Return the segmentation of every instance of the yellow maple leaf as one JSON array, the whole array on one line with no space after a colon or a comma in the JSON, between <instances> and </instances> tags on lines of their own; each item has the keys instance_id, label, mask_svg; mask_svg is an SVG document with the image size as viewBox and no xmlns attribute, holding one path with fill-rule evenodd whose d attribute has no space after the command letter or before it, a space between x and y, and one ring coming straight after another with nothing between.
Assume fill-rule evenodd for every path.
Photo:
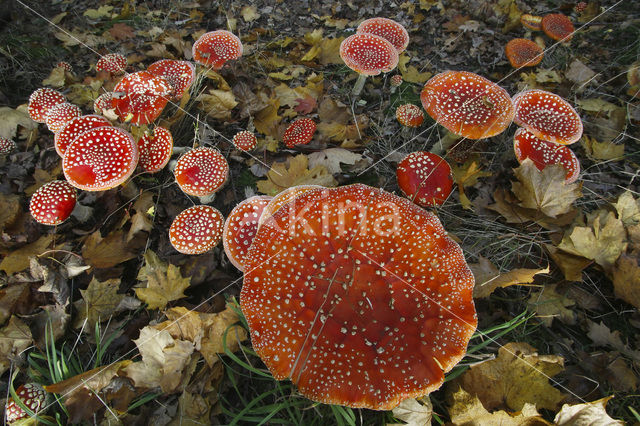
<instances>
[{"instance_id":1,"label":"yellow maple leaf","mask_svg":"<svg viewBox=\"0 0 640 426\"><path fill-rule=\"evenodd\" d=\"M318 54L319 62L323 65L336 64L338 65L344 63L339 53L339 48L341 44L345 37L338 37L336 38L323 38L319 45L321 51L319 55Z\"/></svg>"},{"instance_id":2,"label":"yellow maple leaf","mask_svg":"<svg viewBox=\"0 0 640 426\"><path fill-rule=\"evenodd\" d=\"M336 186L337 182L324 166L320 165L308 170L308 159L306 155L302 154L289 158L289 167L284 163L276 163L272 165L271 169L267 174L267 180L262 180L257 182L257 190L268 195L275 195L287 188L294 186L307 184L310 185L318 185L328 187Z\"/></svg>"},{"instance_id":3,"label":"yellow maple leaf","mask_svg":"<svg viewBox=\"0 0 640 426\"><path fill-rule=\"evenodd\" d=\"M414 83L421 84L425 83L433 74L430 72L423 72L419 70L414 65L409 65L403 72L401 69L401 74L404 80L408 82Z\"/></svg>"},{"instance_id":4,"label":"yellow maple leaf","mask_svg":"<svg viewBox=\"0 0 640 426\"><path fill-rule=\"evenodd\" d=\"M108 320L111 316L117 312L118 306L126 295L117 293L120 283L120 279L109 279L102 282L93 277L87 288L80 291L82 299L74 303L78 313L74 321L74 327L82 327L86 319L88 325L87 330L92 332L95 328L96 323Z\"/></svg>"},{"instance_id":5,"label":"yellow maple leaf","mask_svg":"<svg viewBox=\"0 0 640 426\"><path fill-rule=\"evenodd\" d=\"M160 259L153 251L147 250L144 256L145 264L138 273L137 279L142 282L146 283L146 287L138 288L135 289L137 297L144 302L148 304L148 309L162 309L166 307L167 303L185 297L183 291L190 286L190 277L183 278L179 268L174 265L163 262Z\"/></svg>"},{"instance_id":6,"label":"yellow maple leaf","mask_svg":"<svg viewBox=\"0 0 640 426\"><path fill-rule=\"evenodd\" d=\"M278 115L278 109L280 106L280 102L277 98L273 97L267 99L268 106L255 113L254 124L257 131L278 140L279 137L278 127L283 117Z\"/></svg>"},{"instance_id":7,"label":"yellow maple leaf","mask_svg":"<svg viewBox=\"0 0 640 426\"><path fill-rule=\"evenodd\" d=\"M200 107L210 116L217 119L226 120L231 118L231 110L236 107L238 103L235 98L235 96L232 91L227 91L215 89L211 89L206 93L201 94L195 99L200 103Z\"/></svg>"}]
</instances>

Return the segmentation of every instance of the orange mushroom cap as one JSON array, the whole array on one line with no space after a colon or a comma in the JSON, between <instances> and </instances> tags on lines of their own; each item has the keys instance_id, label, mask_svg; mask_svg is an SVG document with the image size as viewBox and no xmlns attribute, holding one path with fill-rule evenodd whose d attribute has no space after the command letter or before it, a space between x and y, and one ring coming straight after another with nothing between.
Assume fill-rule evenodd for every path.
<instances>
[{"instance_id":1,"label":"orange mushroom cap","mask_svg":"<svg viewBox=\"0 0 640 426\"><path fill-rule=\"evenodd\" d=\"M100 57L96 65L96 71L106 71L112 74L120 74L124 72L127 64L127 59L122 55L118 53L110 53Z\"/></svg>"},{"instance_id":2,"label":"orange mushroom cap","mask_svg":"<svg viewBox=\"0 0 640 426\"><path fill-rule=\"evenodd\" d=\"M407 31L403 25L391 19L380 17L371 18L361 22L357 29L357 33L367 33L379 36L389 41L396 49L400 53L404 51L408 45L409 41L409 36Z\"/></svg>"},{"instance_id":3,"label":"orange mushroom cap","mask_svg":"<svg viewBox=\"0 0 640 426\"><path fill-rule=\"evenodd\" d=\"M570 41L575 30L571 20L565 15L561 13L551 14L542 17L541 26L545 34L554 40L561 41Z\"/></svg>"},{"instance_id":4,"label":"orange mushroom cap","mask_svg":"<svg viewBox=\"0 0 640 426\"><path fill-rule=\"evenodd\" d=\"M46 115L50 108L59 104L66 102L65 97L59 92L49 88L39 88L30 95L27 109L31 119L39 123L46 123Z\"/></svg>"},{"instance_id":5,"label":"orange mushroom cap","mask_svg":"<svg viewBox=\"0 0 640 426\"><path fill-rule=\"evenodd\" d=\"M524 128L519 128L514 135L514 151L520 164L527 158L531 159L537 168L542 171L547 165L556 164L560 164L566 171L565 183L573 183L578 179L580 171L580 164L578 159L574 152L566 146L546 141L539 138Z\"/></svg>"},{"instance_id":6,"label":"orange mushroom cap","mask_svg":"<svg viewBox=\"0 0 640 426\"><path fill-rule=\"evenodd\" d=\"M216 149L205 147L199 147L191 150L182 155L178 160L174 172L176 181L183 192L189 195L198 196L208 196L218 191L227 181L229 170L229 166L223 155Z\"/></svg>"},{"instance_id":7,"label":"orange mushroom cap","mask_svg":"<svg viewBox=\"0 0 640 426\"><path fill-rule=\"evenodd\" d=\"M55 133L61 131L64 126L73 119L82 116L82 111L78 106L65 102L56 105L50 108L49 109L46 114L46 124L49 130Z\"/></svg>"},{"instance_id":8,"label":"orange mushroom cap","mask_svg":"<svg viewBox=\"0 0 640 426\"><path fill-rule=\"evenodd\" d=\"M540 31L542 27L542 17L529 14L522 14L520 18L521 24L527 28L534 31Z\"/></svg>"},{"instance_id":9,"label":"orange mushroom cap","mask_svg":"<svg viewBox=\"0 0 640 426\"><path fill-rule=\"evenodd\" d=\"M142 137L138 140L137 144L139 153L139 166L146 172L151 173L155 173L164 168L169 161L171 157L173 149L173 138L171 133L168 129L161 127L155 127L152 132L145 132Z\"/></svg>"},{"instance_id":10,"label":"orange mushroom cap","mask_svg":"<svg viewBox=\"0 0 640 426\"><path fill-rule=\"evenodd\" d=\"M421 101L424 108L433 119L453 133L471 139L481 139L494 136L505 130L513 119L514 107L510 96L504 89L487 79L471 72L461 71L446 71L432 77L425 85L421 93Z\"/></svg>"},{"instance_id":11,"label":"orange mushroom cap","mask_svg":"<svg viewBox=\"0 0 640 426\"><path fill-rule=\"evenodd\" d=\"M178 252L191 255L204 253L210 250L218 244L221 240L224 223L224 218L218 210L208 205L197 205L181 212L174 220L169 230L169 238L172 245Z\"/></svg>"},{"instance_id":12,"label":"orange mushroom cap","mask_svg":"<svg viewBox=\"0 0 640 426\"><path fill-rule=\"evenodd\" d=\"M257 145L257 139L255 135L250 131L244 130L239 132L235 134L232 140L232 144L239 150L246 152L254 149Z\"/></svg>"},{"instance_id":13,"label":"orange mushroom cap","mask_svg":"<svg viewBox=\"0 0 640 426\"><path fill-rule=\"evenodd\" d=\"M505 48L506 55L512 67L517 68L528 66L533 66L537 65L542 61L544 53L543 54L543 49L534 42L530 40L521 38L517 38L508 42Z\"/></svg>"},{"instance_id":14,"label":"orange mushroom cap","mask_svg":"<svg viewBox=\"0 0 640 426\"><path fill-rule=\"evenodd\" d=\"M29 205L29 209L32 216L37 222L46 225L57 225L65 221L71 214L75 206L77 198L75 188L65 180L58 180L49 182L43 185L33 194Z\"/></svg>"},{"instance_id":15,"label":"orange mushroom cap","mask_svg":"<svg viewBox=\"0 0 640 426\"><path fill-rule=\"evenodd\" d=\"M375 75L393 70L397 66L399 58L397 50L389 41L376 35L365 33L357 33L346 38L340 45L340 56L348 67L361 74L368 75Z\"/></svg>"},{"instance_id":16,"label":"orange mushroom cap","mask_svg":"<svg viewBox=\"0 0 640 426\"><path fill-rule=\"evenodd\" d=\"M396 172L398 184L405 196L417 204L424 207L431 207L435 205L442 205L451 193L453 186L453 181L451 169L448 163L441 157L435 154L428 152L420 151L411 153L404 158L398 165Z\"/></svg>"},{"instance_id":17,"label":"orange mushroom cap","mask_svg":"<svg viewBox=\"0 0 640 426\"><path fill-rule=\"evenodd\" d=\"M194 61L206 66L210 67L214 70L220 70L226 61L236 59L242 56L243 52L243 47L239 38L229 31L223 30L218 30L203 34L194 44L192 50Z\"/></svg>"},{"instance_id":18,"label":"orange mushroom cap","mask_svg":"<svg viewBox=\"0 0 640 426\"><path fill-rule=\"evenodd\" d=\"M311 118L302 118L296 120L288 126L283 135L283 141L288 148L292 148L297 145L303 145L307 144L311 141L316 130L316 124Z\"/></svg>"},{"instance_id":19,"label":"orange mushroom cap","mask_svg":"<svg viewBox=\"0 0 640 426\"><path fill-rule=\"evenodd\" d=\"M583 125L579 115L569 103L559 96L550 92L536 89L522 92L514 97L515 113L514 122L520 126L525 128L541 139L559 144L569 145L581 139L583 131Z\"/></svg>"},{"instance_id":20,"label":"orange mushroom cap","mask_svg":"<svg viewBox=\"0 0 640 426\"><path fill-rule=\"evenodd\" d=\"M259 220L267 204L271 201L272 197L268 196L255 196L243 201L234 207L228 216L224 226L222 239L225 252L231 263L240 271L244 271L244 258L251 244L259 226Z\"/></svg>"},{"instance_id":21,"label":"orange mushroom cap","mask_svg":"<svg viewBox=\"0 0 640 426\"><path fill-rule=\"evenodd\" d=\"M90 129L98 127L111 126L111 123L104 117L96 115L84 115L75 118L66 123L62 129L54 135L54 145L57 152L60 157L63 157L68 146L81 134Z\"/></svg>"},{"instance_id":22,"label":"orange mushroom cap","mask_svg":"<svg viewBox=\"0 0 640 426\"><path fill-rule=\"evenodd\" d=\"M81 134L67 147L63 159L63 170L65 177L69 183L77 188L89 191L103 191L119 185L127 180L135 170L139 156L137 146L132 136L123 129L109 126L104 126L91 129Z\"/></svg>"},{"instance_id":23,"label":"orange mushroom cap","mask_svg":"<svg viewBox=\"0 0 640 426\"><path fill-rule=\"evenodd\" d=\"M195 67L191 62L185 61L166 59L162 59L151 64L147 70L152 74L156 76L165 78L171 87L174 99L181 99L185 91L188 91L195 79Z\"/></svg>"},{"instance_id":24,"label":"orange mushroom cap","mask_svg":"<svg viewBox=\"0 0 640 426\"><path fill-rule=\"evenodd\" d=\"M114 88L114 92L112 96L112 105L121 121L139 125L148 124L152 122L159 116L166 105L171 91L169 84L165 78L155 76L147 71L140 71L125 76Z\"/></svg>"},{"instance_id":25,"label":"orange mushroom cap","mask_svg":"<svg viewBox=\"0 0 640 426\"><path fill-rule=\"evenodd\" d=\"M472 295L474 280L459 246L449 238L436 216L405 199L375 188L357 184L343 187L310 191L297 197L294 210L280 209L260 227L245 258L245 275L240 297L240 305L249 326L253 347L277 380L290 378L304 396L319 402L388 411L404 399L424 395L440 387L446 373L463 357L477 323Z\"/></svg>"},{"instance_id":26,"label":"orange mushroom cap","mask_svg":"<svg viewBox=\"0 0 640 426\"><path fill-rule=\"evenodd\" d=\"M424 119L424 113L421 108L415 105L411 104L405 104L400 106L396 110L396 117L399 122L403 125L409 127L419 127L423 123Z\"/></svg>"},{"instance_id":27,"label":"orange mushroom cap","mask_svg":"<svg viewBox=\"0 0 640 426\"><path fill-rule=\"evenodd\" d=\"M13 140L2 137L0 137L0 155L6 155L10 153L16 148L16 144Z\"/></svg>"}]
</instances>

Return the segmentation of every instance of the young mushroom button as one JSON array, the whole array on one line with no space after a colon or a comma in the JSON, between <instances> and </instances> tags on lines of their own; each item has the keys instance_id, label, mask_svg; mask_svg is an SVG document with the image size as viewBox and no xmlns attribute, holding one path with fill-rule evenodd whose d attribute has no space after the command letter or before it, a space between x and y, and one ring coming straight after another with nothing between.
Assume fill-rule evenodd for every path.
<instances>
[{"instance_id":1,"label":"young mushroom button","mask_svg":"<svg viewBox=\"0 0 640 426\"><path fill-rule=\"evenodd\" d=\"M112 105L120 120L124 122L130 122L135 125L142 125L151 123L159 116L166 105L171 91L171 87L165 78L156 76L146 71L140 71L125 76L114 88L114 92L112 96Z\"/></svg>"},{"instance_id":2,"label":"young mushroom button","mask_svg":"<svg viewBox=\"0 0 640 426\"><path fill-rule=\"evenodd\" d=\"M398 165L396 172L398 184L403 193L411 200L417 204L424 207L430 207L436 205L442 205L452 191L453 185L452 175L450 166L444 159L437 155L429 152L419 151L407 155Z\"/></svg>"},{"instance_id":3,"label":"young mushroom button","mask_svg":"<svg viewBox=\"0 0 640 426\"><path fill-rule=\"evenodd\" d=\"M419 127L423 123L424 119L424 114L422 110L418 106L411 104L405 104L400 106L396 110L396 117L399 123L405 126L410 127Z\"/></svg>"},{"instance_id":4,"label":"young mushroom button","mask_svg":"<svg viewBox=\"0 0 640 426\"><path fill-rule=\"evenodd\" d=\"M252 150L257 147L257 139L255 135L250 131L244 130L239 132L235 134L232 140L232 144L239 150L245 152Z\"/></svg>"},{"instance_id":5,"label":"young mushroom button","mask_svg":"<svg viewBox=\"0 0 640 426\"><path fill-rule=\"evenodd\" d=\"M178 252L191 255L204 253L210 250L220 242L222 235L224 219L221 213L216 209L210 206L204 205L199 205L187 209L181 212L174 220L169 230L169 238L172 245Z\"/></svg>"},{"instance_id":6,"label":"young mushroom button","mask_svg":"<svg viewBox=\"0 0 640 426\"><path fill-rule=\"evenodd\" d=\"M400 53L404 51L408 45L409 41L409 36L407 31L404 26L397 22L387 18L378 17L365 20L357 27L357 33L367 33L379 36L389 41L396 49Z\"/></svg>"},{"instance_id":7,"label":"young mushroom button","mask_svg":"<svg viewBox=\"0 0 640 426\"><path fill-rule=\"evenodd\" d=\"M54 106L65 102L65 97L59 92L49 88L41 88L36 90L30 95L27 108L30 118L39 123L46 123L46 115L50 108Z\"/></svg>"},{"instance_id":8,"label":"young mushroom button","mask_svg":"<svg viewBox=\"0 0 640 426\"><path fill-rule=\"evenodd\" d=\"M216 149L205 147L199 147L191 150L182 155L178 160L174 172L176 181L183 192L189 195L204 197L215 193L226 183L229 171L229 166L223 155Z\"/></svg>"},{"instance_id":9,"label":"young mushroom button","mask_svg":"<svg viewBox=\"0 0 640 426\"><path fill-rule=\"evenodd\" d=\"M239 38L232 33L225 30L218 30L203 34L194 44L192 49L193 59L200 64L211 67L214 71L222 68L226 61L236 59L242 56L243 51L243 47Z\"/></svg>"},{"instance_id":10,"label":"young mushroom button","mask_svg":"<svg viewBox=\"0 0 640 426\"><path fill-rule=\"evenodd\" d=\"M303 145L307 144L311 141L316 130L316 124L311 118L300 118L302 119L295 120L285 131L283 135L283 141L288 148L292 148L297 145Z\"/></svg>"},{"instance_id":11,"label":"young mushroom button","mask_svg":"<svg viewBox=\"0 0 640 426\"><path fill-rule=\"evenodd\" d=\"M240 271L244 271L244 258L251 244L259 226L259 220L267 204L271 201L272 197L268 196L254 196L238 204L230 213L225 223L222 237L224 250L231 263Z\"/></svg>"},{"instance_id":12,"label":"young mushroom button","mask_svg":"<svg viewBox=\"0 0 640 426\"><path fill-rule=\"evenodd\" d=\"M16 144L13 140L2 137L0 137L0 155L5 155L9 154L14 150L16 149Z\"/></svg>"},{"instance_id":13,"label":"young mushroom button","mask_svg":"<svg viewBox=\"0 0 640 426\"><path fill-rule=\"evenodd\" d=\"M63 222L69 217L75 206L77 197L75 188L66 181L59 180L47 183L40 187L33 195L30 201L29 208L32 217L39 223L46 225L57 225Z\"/></svg>"},{"instance_id":14,"label":"young mushroom button","mask_svg":"<svg viewBox=\"0 0 640 426\"><path fill-rule=\"evenodd\" d=\"M96 71L105 71L111 74L120 74L124 72L127 64L127 59L122 55L118 53L110 53L100 57L96 65Z\"/></svg>"},{"instance_id":15,"label":"young mushroom button","mask_svg":"<svg viewBox=\"0 0 640 426\"><path fill-rule=\"evenodd\" d=\"M539 170L543 170L547 165L559 164L566 170L565 183L573 183L578 179L580 171L580 164L578 159L574 152L566 146L557 144L540 139L524 128L519 128L514 135L514 149L518 162L522 164L524 160L528 158L532 160L535 165Z\"/></svg>"},{"instance_id":16,"label":"young mushroom button","mask_svg":"<svg viewBox=\"0 0 640 426\"><path fill-rule=\"evenodd\" d=\"M520 18L520 22L524 27L533 31L540 31L542 27L542 17L530 14L522 14Z\"/></svg>"}]
</instances>

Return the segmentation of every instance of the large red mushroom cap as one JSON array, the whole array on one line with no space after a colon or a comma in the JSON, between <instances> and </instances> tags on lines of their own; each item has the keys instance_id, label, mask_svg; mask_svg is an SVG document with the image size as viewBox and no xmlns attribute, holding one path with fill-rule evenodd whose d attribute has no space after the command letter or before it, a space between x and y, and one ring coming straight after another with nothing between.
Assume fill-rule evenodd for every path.
<instances>
[{"instance_id":1,"label":"large red mushroom cap","mask_svg":"<svg viewBox=\"0 0 640 426\"><path fill-rule=\"evenodd\" d=\"M64 125L64 126L54 137L54 142L55 148L60 157L63 157L66 150L76 137L88 130L98 127L111 126L111 123L104 117L96 115L84 115L73 119Z\"/></svg>"},{"instance_id":2,"label":"large red mushroom cap","mask_svg":"<svg viewBox=\"0 0 640 426\"><path fill-rule=\"evenodd\" d=\"M96 65L96 71L106 71L112 74L119 74L124 73L127 63L127 59L122 55L118 53L110 53L100 57Z\"/></svg>"},{"instance_id":3,"label":"large red mushroom cap","mask_svg":"<svg viewBox=\"0 0 640 426\"><path fill-rule=\"evenodd\" d=\"M405 104L399 106L396 110L396 117L399 123L405 126L410 127L419 127L423 123L424 119L424 112L418 106L411 104Z\"/></svg>"},{"instance_id":4,"label":"large red mushroom cap","mask_svg":"<svg viewBox=\"0 0 640 426\"><path fill-rule=\"evenodd\" d=\"M137 146L132 136L124 130L116 127L105 126L91 129L81 134L68 146L63 158L63 170L65 177L69 183L77 188L89 191L103 191L119 185L128 179L136 168L139 156Z\"/></svg>"},{"instance_id":5,"label":"large red mushroom cap","mask_svg":"<svg viewBox=\"0 0 640 426\"><path fill-rule=\"evenodd\" d=\"M257 144L257 139L255 135L250 131L244 130L239 132L235 134L232 140L232 144L239 150L246 152L256 148Z\"/></svg>"},{"instance_id":6,"label":"large red mushroom cap","mask_svg":"<svg viewBox=\"0 0 640 426\"><path fill-rule=\"evenodd\" d=\"M297 145L304 145L310 143L316 130L316 124L311 118L302 118L296 120L288 126L283 135L283 141L288 148L292 148Z\"/></svg>"},{"instance_id":7,"label":"large red mushroom cap","mask_svg":"<svg viewBox=\"0 0 640 426\"><path fill-rule=\"evenodd\" d=\"M52 107L47 111L45 119L46 119L46 124L49 130L55 133L59 132L66 124L75 118L79 117L83 114L81 110L78 106L65 102L56 105Z\"/></svg>"},{"instance_id":8,"label":"large red mushroom cap","mask_svg":"<svg viewBox=\"0 0 640 426\"><path fill-rule=\"evenodd\" d=\"M570 19L565 15L561 13L556 14L550 14L543 17L541 23L541 27L545 34L554 40L561 41L571 41L574 31L574 27Z\"/></svg>"},{"instance_id":9,"label":"large red mushroom cap","mask_svg":"<svg viewBox=\"0 0 640 426\"><path fill-rule=\"evenodd\" d=\"M20 400L32 413L41 414L47 407L47 395L42 386L36 383L27 383L16 388L16 395ZM5 418L8 424L12 424L21 420L25 420L31 416L10 397L7 402L5 409Z\"/></svg>"},{"instance_id":10,"label":"large red mushroom cap","mask_svg":"<svg viewBox=\"0 0 640 426\"><path fill-rule=\"evenodd\" d=\"M404 51L408 45L409 41L409 36L407 31L403 25L391 19L380 17L366 19L357 27L357 33L367 33L379 36L389 41L396 49L400 53Z\"/></svg>"},{"instance_id":11,"label":"large red mushroom cap","mask_svg":"<svg viewBox=\"0 0 640 426\"><path fill-rule=\"evenodd\" d=\"M125 76L115 87L112 96L112 105L121 121L139 125L148 124L154 121L161 113L168 101L168 97L171 92L171 87L165 78L155 76L147 71L140 71Z\"/></svg>"},{"instance_id":12,"label":"large red mushroom cap","mask_svg":"<svg viewBox=\"0 0 640 426\"><path fill-rule=\"evenodd\" d=\"M174 172L176 181L183 192L190 195L202 197L210 195L218 191L227 181L229 170L229 166L223 155L216 149L205 147L199 147L191 150L182 155L178 160Z\"/></svg>"},{"instance_id":13,"label":"large red mushroom cap","mask_svg":"<svg viewBox=\"0 0 640 426\"><path fill-rule=\"evenodd\" d=\"M207 252L219 243L222 237L224 218L218 210L210 206L204 205L199 205L187 209L181 212L174 220L169 230L169 236L172 246L179 252L185 254L201 254Z\"/></svg>"},{"instance_id":14,"label":"large red mushroom cap","mask_svg":"<svg viewBox=\"0 0 640 426\"><path fill-rule=\"evenodd\" d=\"M166 166L172 154L173 148L173 139L172 135L168 129L161 127L157 127L151 132L146 132L137 142L139 154L139 165L145 172L152 173L156 173Z\"/></svg>"},{"instance_id":15,"label":"large red mushroom cap","mask_svg":"<svg viewBox=\"0 0 640 426\"><path fill-rule=\"evenodd\" d=\"M418 205L425 207L430 207L436 205L442 205L451 193L453 186L453 180L450 166L443 158L435 154L429 152L419 151L407 155L398 165L396 172L398 184L403 193L411 200Z\"/></svg>"},{"instance_id":16,"label":"large red mushroom cap","mask_svg":"<svg viewBox=\"0 0 640 426\"><path fill-rule=\"evenodd\" d=\"M5 155L9 154L16 148L16 144L13 140L2 137L0 137L0 155Z\"/></svg>"},{"instance_id":17,"label":"large red mushroom cap","mask_svg":"<svg viewBox=\"0 0 640 426\"><path fill-rule=\"evenodd\" d=\"M537 137L554 143L568 145L577 141L581 138L583 131L583 125L579 115L569 103L556 94L541 90L535 89L522 92L514 97L515 113L514 122L530 131Z\"/></svg>"},{"instance_id":18,"label":"large red mushroom cap","mask_svg":"<svg viewBox=\"0 0 640 426\"><path fill-rule=\"evenodd\" d=\"M508 42L505 48L506 55L511 65L515 68L528 67L537 65L542 61L544 53L541 47L531 40L521 38L517 38Z\"/></svg>"},{"instance_id":19,"label":"large red mushroom cap","mask_svg":"<svg viewBox=\"0 0 640 426\"><path fill-rule=\"evenodd\" d=\"M472 295L474 280L459 246L449 238L436 217L407 200L381 190L358 184L343 187L310 191L297 197L294 209L280 209L260 227L245 259L245 274L239 302L249 325L253 347L276 379L290 378L304 396L325 403L382 410L391 409L404 399L425 395L441 386L446 373L463 357L477 323Z\"/></svg>"},{"instance_id":20,"label":"large red mushroom cap","mask_svg":"<svg viewBox=\"0 0 640 426\"><path fill-rule=\"evenodd\" d=\"M223 242L224 250L231 263L240 271L244 271L244 258L251 244L259 226L259 220L266 206L271 201L272 197L268 196L255 196L243 201L233 208L228 216L224 226L222 238Z\"/></svg>"},{"instance_id":21,"label":"large red mushroom cap","mask_svg":"<svg viewBox=\"0 0 640 426\"><path fill-rule=\"evenodd\" d=\"M195 79L195 67L191 62L185 61L166 59L162 59L151 64L147 70L152 74L156 76L165 78L171 87L174 99L181 99L185 91L188 91Z\"/></svg>"},{"instance_id":22,"label":"large red mushroom cap","mask_svg":"<svg viewBox=\"0 0 640 426\"><path fill-rule=\"evenodd\" d=\"M361 74L368 75L376 75L382 72L388 72L392 70L397 66L399 58L397 49L387 40L377 35L365 33L357 33L346 38L340 45L340 56L348 67Z\"/></svg>"},{"instance_id":23,"label":"large red mushroom cap","mask_svg":"<svg viewBox=\"0 0 640 426\"><path fill-rule=\"evenodd\" d=\"M487 79L471 72L461 71L446 71L431 78L425 85L421 93L421 101L425 110L433 119L453 133L469 139L481 139L494 136L505 130L513 119L514 107L510 96L504 89Z\"/></svg>"},{"instance_id":24,"label":"large red mushroom cap","mask_svg":"<svg viewBox=\"0 0 640 426\"><path fill-rule=\"evenodd\" d=\"M537 168L542 171L546 166L554 164L560 164L566 171L565 183L573 183L578 179L580 171L580 164L578 159L574 152L566 146L546 141L539 138L524 128L519 128L514 135L514 151L520 164L527 158L531 159Z\"/></svg>"},{"instance_id":25,"label":"large red mushroom cap","mask_svg":"<svg viewBox=\"0 0 640 426\"><path fill-rule=\"evenodd\" d=\"M56 105L66 102L65 97L59 92L49 88L39 88L30 95L28 103L28 112L31 119L39 123L46 123L46 115L50 108Z\"/></svg>"},{"instance_id":26,"label":"large red mushroom cap","mask_svg":"<svg viewBox=\"0 0 640 426\"><path fill-rule=\"evenodd\" d=\"M243 51L243 47L239 38L229 31L223 30L218 30L203 34L194 44L192 50L194 60L203 65L211 67L214 71L222 68L226 61L236 59L242 56Z\"/></svg>"},{"instance_id":27,"label":"large red mushroom cap","mask_svg":"<svg viewBox=\"0 0 640 426\"><path fill-rule=\"evenodd\" d=\"M44 183L33 195L30 201L29 207L32 217L39 223L46 225L57 225L65 221L71 214L75 206L77 198L75 188L66 181L60 180Z\"/></svg>"},{"instance_id":28,"label":"large red mushroom cap","mask_svg":"<svg viewBox=\"0 0 640 426\"><path fill-rule=\"evenodd\" d=\"M290 187L275 195L265 208L259 220L259 226L263 224L267 220L277 211L282 207L286 205L300 195L313 190L325 188L318 185L297 185L299 186Z\"/></svg>"}]
</instances>

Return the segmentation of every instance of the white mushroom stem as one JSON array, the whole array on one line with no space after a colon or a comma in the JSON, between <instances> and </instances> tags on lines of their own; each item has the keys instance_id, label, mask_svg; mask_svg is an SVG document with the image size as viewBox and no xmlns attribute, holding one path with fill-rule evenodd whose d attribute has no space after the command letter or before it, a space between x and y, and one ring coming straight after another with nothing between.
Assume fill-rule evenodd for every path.
<instances>
[{"instance_id":1,"label":"white mushroom stem","mask_svg":"<svg viewBox=\"0 0 640 426\"><path fill-rule=\"evenodd\" d=\"M363 88L367 75L363 74L359 74L359 76L352 90L352 96L356 97L359 96L359 95Z\"/></svg>"},{"instance_id":2,"label":"white mushroom stem","mask_svg":"<svg viewBox=\"0 0 640 426\"><path fill-rule=\"evenodd\" d=\"M210 203L214 201L215 197L216 194L215 193L205 196L198 197L200 201L201 204L205 205Z\"/></svg>"}]
</instances>

